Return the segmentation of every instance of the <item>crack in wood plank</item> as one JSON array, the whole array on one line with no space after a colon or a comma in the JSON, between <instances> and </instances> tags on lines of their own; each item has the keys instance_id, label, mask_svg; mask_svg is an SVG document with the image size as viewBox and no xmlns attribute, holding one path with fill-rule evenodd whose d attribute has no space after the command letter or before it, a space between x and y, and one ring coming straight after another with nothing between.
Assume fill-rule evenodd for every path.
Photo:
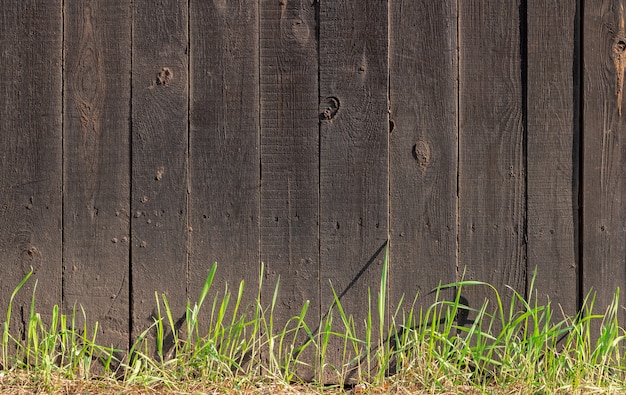
<instances>
[{"instance_id":1,"label":"crack in wood plank","mask_svg":"<svg viewBox=\"0 0 626 395\"><path fill-rule=\"evenodd\" d=\"M618 110L619 117L621 117L624 76L624 70L626 66L626 34L623 3L620 2L619 28L614 40L612 55L616 71L616 91Z\"/></svg>"}]
</instances>

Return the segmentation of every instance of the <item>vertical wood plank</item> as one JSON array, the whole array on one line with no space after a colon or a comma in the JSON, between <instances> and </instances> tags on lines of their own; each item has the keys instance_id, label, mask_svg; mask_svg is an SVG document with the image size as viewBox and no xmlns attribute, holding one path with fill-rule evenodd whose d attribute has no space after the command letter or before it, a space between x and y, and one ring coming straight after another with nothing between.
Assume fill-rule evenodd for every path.
<instances>
[{"instance_id":1,"label":"vertical wood plank","mask_svg":"<svg viewBox=\"0 0 626 395\"><path fill-rule=\"evenodd\" d=\"M219 267L215 282L222 295L224 281L235 289L241 279L245 281L246 303L252 302L256 295L259 276L259 188L260 184L259 129L258 4L240 0L207 2L191 1L190 13L191 67L190 104L191 108L190 129L190 224L192 228L189 268L189 290L191 300L197 295L213 262L218 262Z\"/></svg>"},{"instance_id":2,"label":"vertical wood plank","mask_svg":"<svg viewBox=\"0 0 626 395\"><path fill-rule=\"evenodd\" d=\"M577 312L578 266L578 158L579 143L578 78L579 45L576 41L578 36L575 32L577 14L576 2L558 3L541 0L529 0L527 8L528 89L526 98L527 108L527 125L528 255L529 281L536 268L535 287L544 304L547 295L555 307L559 304L567 314L573 315Z\"/></svg>"},{"instance_id":3,"label":"vertical wood plank","mask_svg":"<svg viewBox=\"0 0 626 395\"><path fill-rule=\"evenodd\" d=\"M0 81L0 143L2 147L0 158L0 244L2 272L0 279L0 304L3 308L2 321L13 289L32 267L35 274L14 300L10 333L17 336L25 330L33 288L37 278L36 310L45 316L51 314L52 306L61 304L61 291L62 157L62 8L60 0L45 2L16 0L4 2L0 14L0 50L4 75Z\"/></svg>"},{"instance_id":4,"label":"vertical wood plank","mask_svg":"<svg viewBox=\"0 0 626 395\"><path fill-rule=\"evenodd\" d=\"M459 1L459 114L460 118L459 149L459 248L460 273L466 270L465 279L485 281L494 285L504 297L510 294L505 284L523 293L526 285L525 228L525 182L522 71L520 33L520 1L495 2L483 0ZM487 289L466 288L466 296L471 307L480 307L485 297L494 298Z\"/></svg>"},{"instance_id":5,"label":"vertical wood plank","mask_svg":"<svg viewBox=\"0 0 626 395\"><path fill-rule=\"evenodd\" d=\"M187 170L188 148L188 8L186 2L168 0L156 6L149 0L134 0L133 5L133 26L132 173L132 272L133 286L132 295L133 337L137 336L154 322L155 297L153 292L165 293L173 313L178 318L184 315L187 296L187 260L188 238L187 198L188 186Z\"/></svg>"},{"instance_id":6,"label":"vertical wood plank","mask_svg":"<svg viewBox=\"0 0 626 395\"><path fill-rule=\"evenodd\" d=\"M380 282L388 234L388 81L388 13L386 1L363 1L352 0L343 2L320 1L319 81L321 106L320 149L320 269L322 312L326 313L333 302L332 284L348 314L353 314L362 336L365 332L362 325L368 314L368 287L376 295ZM334 365L340 374L346 373L342 365L343 339L329 345L326 363ZM340 320L335 310L336 331L342 332Z\"/></svg>"},{"instance_id":7,"label":"vertical wood plank","mask_svg":"<svg viewBox=\"0 0 626 395\"><path fill-rule=\"evenodd\" d=\"M105 1L91 0L87 1L65 1L65 48L64 159L64 272L64 305L67 312L80 304L84 307L90 326L99 321L98 344L128 347L129 323L129 228L130 166L129 143L131 34L130 0Z\"/></svg>"},{"instance_id":8,"label":"vertical wood plank","mask_svg":"<svg viewBox=\"0 0 626 395\"><path fill-rule=\"evenodd\" d=\"M313 329L319 320L319 280L318 275L319 253L318 207L319 203L319 151L318 75L315 3L308 1L283 2L261 1L260 56L261 83L260 88L261 114L261 258L268 272L262 295L262 300L271 301L276 282L280 279L277 309L274 315L275 323L281 329L290 318L299 315L305 301L311 301L306 322ZM301 379L309 380L313 378L313 369L300 369Z\"/></svg>"},{"instance_id":9,"label":"vertical wood plank","mask_svg":"<svg viewBox=\"0 0 626 395\"><path fill-rule=\"evenodd\" d=\"M626 282L626 184L624 177L626 170L626 107L623 103L624 71L626 64L626 53L625 2L621 0L592 0L584 2L584 44L583 161L583 291L585 295L592 290L597 293L595 304L597 311L603 313L613 298L617 287L623 287Z\"/></svg>"},{"instance_id":10,"label":"vertical wood plank","mask_svg":"<svg viewBox=\"0 0 626 395\"><path fill-rule=\"evenodd\" d=\"M391 2L390 87L390 227L391 241L390 258L391 264L390 283L391 299L395 305L404 295L410 303L418 292L421 305L426 308L434 301L428 293L440 284L456 281L457 185L457 99L458 82L456 1L409 1Z\"/></svg>"}]
</instances>

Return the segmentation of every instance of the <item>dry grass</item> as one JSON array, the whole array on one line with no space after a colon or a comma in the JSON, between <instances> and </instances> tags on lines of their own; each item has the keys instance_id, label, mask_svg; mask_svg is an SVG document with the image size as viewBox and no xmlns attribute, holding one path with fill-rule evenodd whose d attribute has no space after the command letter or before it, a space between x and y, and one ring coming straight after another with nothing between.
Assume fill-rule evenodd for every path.
<instances>
[{"instance_id":1,"label":"dry grass","mask_svg":"<svg viewBox=\"0 0 626 395\"><path fill-rule=\"evenodd\" d=\"M163 388L144 388L111 383L95 382L69 381L59 381L53 388L38 388L33 384L0 385L0 392L5 395L38 395L42 394L59 395L108 395L112 394L123 395L195 395L208 394L269 395L388 395L396 394L401 395L424 395L428 394L439 395L486 395L537 395L535 390L523 387L490 387L481 390L471 386L459 386L437 392L430 392L418 386L396 386L378 387L363 389L356 388L346 389L331 388L327 389L321 389L311 386L296 385L292 386L272 385L261 386L257 388L243 389L227 388L201 384L193 385L185 384L184 388L179 389ZM554 392L545 392L542 394L569 395L606 394L625 395L625 391L595 388L588 388L575 391L565 389Z\"/></svg>"},{"instance_id":2,"label":"dry grass","mask_svg":"<svg viewBox=\"0 0 626 395\"><path fill-rule=\"evenodd\" d=\"M436 390L414 383L398 382L392 377L377 386L361 384L347 388L332 387L321 387L311 384L289 384L258 382L242 386L236 381L224 381L220 385L198 381L180 383L176 388L161 386L149 387L129 384L113 380L70 380L55 376L46 386L32 376L21 373L2 377L0 381L0 393L4 395L33 395L38 394L65 395L96 395L107 394L130 395L190 395L213 394L264 395L387 395L395 394L402 395L455 395L459 394L468 395L509 395L516 394L520 395L553 394L557 395L626 394L624 390L617 388L602 388L591 386L574 389L567 386L553 391L538 391L521 383L518 385L510 383L504 386L490 385L481 388L470 385L451 385L447 388Z\"/></svg>"}]
</instances>

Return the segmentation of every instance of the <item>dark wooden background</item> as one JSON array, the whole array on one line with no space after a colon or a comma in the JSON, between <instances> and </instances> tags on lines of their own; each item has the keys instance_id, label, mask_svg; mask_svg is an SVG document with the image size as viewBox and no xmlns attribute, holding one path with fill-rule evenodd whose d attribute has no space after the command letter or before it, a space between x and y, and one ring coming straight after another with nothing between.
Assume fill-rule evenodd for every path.
<instances>
[{"instance_id":1,"label":"dark wooden background","mask_svg":"<svg viewBox=\"0 0 626 395\"><path fill-rule=\"evenodd\" d=\"M506 295L508 285L524 294L536 267L539 294L573 315L589 290L596 290L598 307L608 305L617 286L626 286L626 109L623 100L626 40L624 0L551 1L429 0L240 0L2 0L0 10L0 129L0 306L6 306L14 286L33 266L38 283L36 305L44 313L57 303L67 310L82 304L90 321L100 322L99 341L123 347L152 321L155 291L166 293L176 314L183 314L186 298L195 299L212 263L218 261L219 287L245 280L248 300L255 296L261 262L265 262L265 302L280 275L279 315L284 319L298 312L305 300L310 300L312 321L326 312L332 302L330 279L348 312L362 318L367 308L367 288L378 289L385 249L389 239L391 304L421 292L420 304L432 302L427 292L439 284L465 278L491 282ZM30 302L33 281L16 300L14 325L21 326ZM473 289L465 296L473 307L491 296L485 289Z\"/></svg>"}]
</instances>

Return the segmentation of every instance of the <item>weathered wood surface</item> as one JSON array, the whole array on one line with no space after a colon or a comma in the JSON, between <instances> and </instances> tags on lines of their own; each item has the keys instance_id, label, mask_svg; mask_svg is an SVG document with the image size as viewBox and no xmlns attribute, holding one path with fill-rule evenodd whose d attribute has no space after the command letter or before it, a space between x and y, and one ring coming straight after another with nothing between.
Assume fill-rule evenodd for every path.
<instances>
[{"instance_id":1,"label":"weathered wood surface","mask_svg":"<svg viewBox=\"0 0 626 395\"><path fill-rule=\"evenodd\" d=\"M580 58L579 35L576 31L579 15L575 2L559 3L541 0L528 1L526 11L527 89L525 93L527 142L526 156L527 172L527 239L528 258L527 287L536 268L535 286L541 303L546 303L548 298L556 309L559 304L566 313L572 315L576 313L578 300L578 243L580 234L578 230L579 212L579 147L580 141L579 110ZM561 37L567 40L565 45L554 37Z\"/></svg>"},{"instance_id":2,"label":"weathered wood surface","mask_svg":"<svg viewBox=\"0 0 626 395\"><path fill-rule=\"evenodd\" d=\"M260 174L259 143L260 136L259 113L258 4L240 0L239 1L191 2L190 15L191 62L190 67L190 179L189 222L192 230L189 264L189 297L195 301L212 263L218 262L219 268L216 279L216 291L223 295L226 280L236 294L239 281L244 279L246 292L245 303L251 303L256 297L259 279L259 198Z\"/></svg>"},{"instance_id":3,"label":"weathered wood surface","mask_svg":"<svg viewBox=\"0 0 626 395\"><path fill-rule=\"evenodd\" d=\"M0 245L2 274L0 278L0 317L4 322L11 293L19 281L33 268L34 277L14 299L11 324L12 333L23 333L27 322L35 279L39 282L37 289L36 309L45 317L51 314L52 306L61 303L62 291L61 252L62 234L62 55L63 26L61 1L40 2L16 0L4 2L0 14L0 52L2 60L3 76L0 82L0 141L2 148L0 156Z\"/></svg>"},{"instance_id":4,"label":"weathered wood surface","mask_svg":"<svg viewBox=\"0 0 626 395\"><path fill-rule=\"evenodd\" d=\"M64 133L63 224L64 233L63 254L63 305L67 312L80 305L86 310L90 328L99 321L98 341L103 344L123 348L128 346L129 321L130 169L130 82L131 28L130 1L124 0L106 1L65 1Z\"/></svg>"},{"instance_id":5,"label":"weathered wood surface","mask_svg":"<svg viewBox=\"0 0 626 395\"><path fill-rule=\"evenodd\" d=\"M60 302L68 313L76 303L83 305L91 322L100 321L99 342L121 347L152 321L155 291L165 293L178 316L186 299L196 300L212 262L220 264L214 290L222 295L227 280L231 291L244 279L247 304L256 299L261 263L266 267L261 301L268 304L280 275L281 289L275 313L276 323L284 324L308 299L311 330L333 305L331 284L360 328L368 308L367 289L377 295L387 239L390 252L389 302L394 307L403 295L425 294L436 285L462 278L488 281L510 297L506 285L527 293L533 271L537 267L536 290L569 313L575 312L588 290L598 291L597 306L602 310L626 281L625 159L623 93L626 38L624 0L592 0L555 5L547 1L299 1L166 1L156 4L143 0L39 2L5 0L1 13L0 46L6 76L0 83L0 138L5 148L0 156L0 261L5 273L0 281L0 303L7 304L10 292L32 265L39 281L37 303L43 311ZM33 283L19 295L12 324L21 325ZM492 296L486 289L473 288L465 294L473 308ZM335 365L343 345L333 344L327 355Z\"/></svg>"},{"instance_id":6,"label":"weathered wood surface","mask_svg":"<svg viewBox=\"0 0 626 395\"><path fill-rule=\"evenodd\" d=\"M388 238L388 114L387 3L383 1L354 1L340 2L321 2L319 13L319 44L320 144L320 272L322 313L326 313L334 304L333 289L347 312L363 319L357 319L360 335L364 334L363 322L368 310L368 288L372 289L374 307ZM341 373L346 367L336 365L343 354L343 339L329 344L328 361ZM345 331L336 319L339 333ZM380 336L375 329L373 335Z\"/></svg>"},{"instance_id":7,"label":"weathered wood surface","mask_svg":"<svg viewBox=\"0 0 626 395\"><path fill-rule=\"evenodd\" d=\"M188 213L188 72L189 62L187 5L177 1L162 2L157 8L152 1L133 1L133 71L132 126L132 192L131 201L132 241L132 303L133 339L155 321L155 291L165 295L176 319L184 315L187 296L187 261L189 234ZM166 351L173 344L166 344Z\"/></svg>"},{"instance_id":8,"label":"weathered wood surface","mask_svg":"<svg viewBox=\"0 0 626 395\"><path fill-rule=\"evenodd\" d=\"M596 302L597 312L603 312L614 296L616 287L623 287L626 282L626 153L626 107L623 103L624 71L626 64L626 51L625 2L621 0L584 1L583 64L584 68L583 93L583 170L582 190L583 218L582 233L583 256L582 286L584 295L592 290L597 293ZM623 296L619 303L623 304Z\"/></svg>"},{"instance_id":9,"label":"weathered wood surface","mask_svg":"<svg viewBox=\"0 0 626 395\"><path fill-rule=\"evenodd\" d=\"M262 1L261 6L260 35L260 89L261 149L260 252L266 273L261 299L267 303L271 302L277 282L280 289L274 323L279 330L293 317L299 315L305 302L310 301L306 323L313 331L320 319L319 279L319 233L318 229L319 187L319 120L316 4L307 1L290 2ZM302 379L313 379L313 369L301 368L298 373ZM302 329L297 344L301 344L308 339ZM316 365L311 359L311 368Z\"/></svg>"},{"instance_id":10,"label":"weathered wood surface","mask_svg":"<svg viewBox=\"0 0 626 395\"><path fill-rule=\"evenodd\" d=\"M466 279L485 281L491 283L504 293L506 284L519 292L526 288L525 203L524 115L520 27L523 16L520 12L520 1L493 2L486 1L459 1L459 178L459 269ZM480 307L486 297L493 297L487 289L466 288L466 296L471 307Z\"/></svg>"},{"instance_id":11,"label":"weathered wood surface","mask_svg":"<svg viewBox=\"0 0 626 395\"><path fill-rule=\"evenodd\" d=\"M458 95L457 28L457 1L440 1L436 2L407 0L392 3L390 33L390 207L390 260L391 264L390 281L391 302L395 306L405 296L404 306L408 307L418 292L420 306L428 307L434 300L435 295L430 293L436 286L456 281L457 227L457 99ZM440 296L453 297L449 292ZM408 31L412 32L410 40L407 36Z\"/></svg>"}]
</instances>

